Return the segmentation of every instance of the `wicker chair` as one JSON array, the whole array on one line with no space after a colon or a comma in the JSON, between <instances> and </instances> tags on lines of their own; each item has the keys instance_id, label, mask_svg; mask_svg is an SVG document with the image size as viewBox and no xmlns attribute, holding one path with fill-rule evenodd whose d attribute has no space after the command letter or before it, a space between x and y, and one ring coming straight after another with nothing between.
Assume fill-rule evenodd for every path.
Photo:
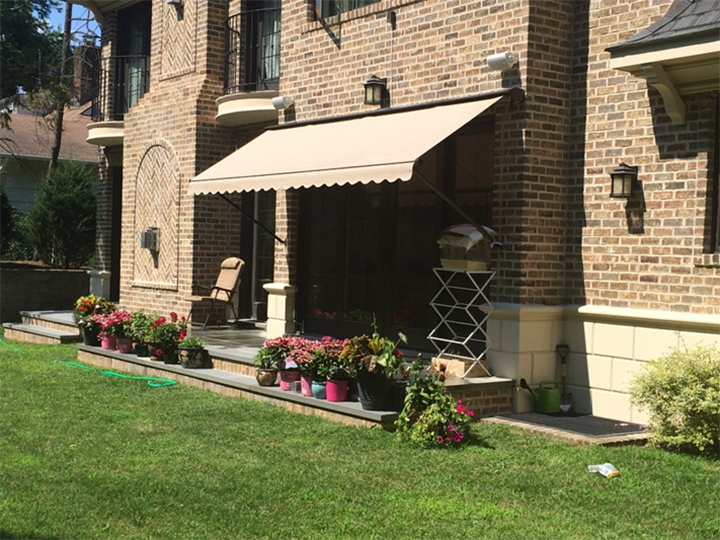
<instances>
[{"instance_id":1,"label":"wicker chair","mask_svg":"<svg viewBox=\"0 0 720 540\"><path fill-rule=\"evenodd\" d=\"M221 264L220 272L214 286L209 288L196 285L194 286L209 291L207 295L193 295L184 299L191 302L191 307L187 319L189 322L196 304L209 301L211 305L204 323L202 329L205 330L214 306L217 303L229 304L231 308L236 321L238 317L234 307L233 301L245 263L242 259L235 257L231 257L224 260Z\"/></svg>"}]
</instances>

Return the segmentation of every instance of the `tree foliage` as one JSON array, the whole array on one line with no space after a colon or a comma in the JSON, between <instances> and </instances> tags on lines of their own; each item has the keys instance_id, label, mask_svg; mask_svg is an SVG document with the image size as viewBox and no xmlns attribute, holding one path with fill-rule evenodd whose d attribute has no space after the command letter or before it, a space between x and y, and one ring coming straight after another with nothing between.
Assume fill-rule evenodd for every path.
<instances>
[{"instance_id":1,"label":"tree foliage","mask_svg":"<svg viewBox=\"0 0 720 540\"><path fill-rule=\"evenodd\" d=\"M25 235L34 248L37 254L45 263L55 267L72 268L87 266L91 260L94 252L96 215L95 176L91 168L77 162L64 162L50 173L26 218Z\"/></svg>"},{"instance_id":2,"label":"tree foliage","mask_svg":"<svg viewBox=\"0 0 720 540\"><path fill-rule=\"evenodd\" d=\"M52 9L59 6L58 0L1 0L0 5L0 28L2 35L0 62L0 90L3 98L13 97L22 89L26 92L39 90L54 76L62 46L62 36L60 32L53 31L46 20Z\"/></svg>"}]
</instances>

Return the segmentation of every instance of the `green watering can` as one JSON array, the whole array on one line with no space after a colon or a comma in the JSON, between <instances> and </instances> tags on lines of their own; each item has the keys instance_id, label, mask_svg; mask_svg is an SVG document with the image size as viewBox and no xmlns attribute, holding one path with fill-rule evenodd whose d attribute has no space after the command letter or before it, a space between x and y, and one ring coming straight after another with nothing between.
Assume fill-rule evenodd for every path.
<instances>
[{"instance_id":1,"label":"green watering can","mask_svg":"<svg viewBox=\"0 0 720 540\"><path fill-rule=\"evenodd\" d=\"M536 412L548 414L559 413L560 411L560 406L561 396L559 388L559 384L557 381L547 380L541 382L536 394Z\"/></svg>"}]
</instances>

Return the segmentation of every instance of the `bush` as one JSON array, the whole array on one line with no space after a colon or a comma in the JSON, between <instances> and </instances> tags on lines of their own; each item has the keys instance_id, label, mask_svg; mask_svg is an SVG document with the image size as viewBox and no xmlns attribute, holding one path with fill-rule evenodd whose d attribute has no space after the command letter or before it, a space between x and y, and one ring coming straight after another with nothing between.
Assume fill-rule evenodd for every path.
<instances>
[{"instance_id":1,"label":"bush","mask_svg":"<svg viewBox=\"0 0 720 540\"><path fill-rule=\"evenodd\" d=\"M24 233L40 259L50 266L64 268L77 268L89 265L94 254L96 214L96 206L94 174L91 169L78 162L65 162L49 174L25 220Z\"/></svg>"},{"instance_id":2,"label":"bush","mask_svg":"<svg viewBox=\"0 0 720 540\"><path fill-rule=\"evenodd\" d=\"M8 198L2 186L0 186L0 252L4 254L11 238L13 237L15 225L15 210Z\"/></svg>"},{"instance_id":3,"label":"bush","mask_svg":"<svg viewBox=\"0 0 720 540\"><path fill-rule=\"evenodd\" d=\"M720 352L713 346L698 346L692 349L675 350L649 363L643 372L633 382L630 390L631 402L649 413L650 418L649 425L653 442L659 445L682 449L693 447L702 452L713 446L717 451L720 439Z\"/></svg>"}]
</instances>

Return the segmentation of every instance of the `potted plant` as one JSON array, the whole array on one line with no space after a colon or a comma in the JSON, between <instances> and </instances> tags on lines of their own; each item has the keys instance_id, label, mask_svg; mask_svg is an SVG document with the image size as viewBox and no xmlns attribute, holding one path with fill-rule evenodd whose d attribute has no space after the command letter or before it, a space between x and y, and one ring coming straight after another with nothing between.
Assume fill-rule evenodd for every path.
<instances>
[{"instance_id":1,"label":"potted plant","mask_svg":"<svg viewBox=\"0 0 720 540\"><path fill-rule=\"evenodd\" d=\"M150 358L154 360L161 360L168 364L174 364L178 363L176 351L179 341L185 339L187 324L184 316L179 319L176 313L172 312L169 318L164 316L158 317L151 323L149 350Z\"/></svg>"},{"instance_id":2,"label":"potted plant","mask_svg":"<svg viewBox=\"0 0 720 540\"><path fill-rule=\"evenodd\" d=\"M294 383L300 380L301 375L300 370L300 364L306 362L307 358L312 356L312 341L304 338L292 336L284 336L265 341L263 345L263 354L272 356L279 371L280 389L284 391L292 390Z\"/></svg>"},{"instance_id":3,"label":"potted plant","mask_svg":"<svg viewBox=\"0 0 720 540\"><path fill-rule=\"evenodd\" d=\"M193 369L197 369L206 367L208 363L206 359L206 351L204 347L204 344L200 338L196 337L186 337L178 342L178 358L183 368Z\"/></svg>"},{"instance_id":4,"label":"potted plant","mask_svg":"<svg viewBox=\"0 0 720 540\"><path fill-rule=\"evenodd\" d=\"M254 358L254 364L256 368L256 380L260 386L273 386L276 384L278 375L278 362L284 357L284 353L279 348L273 347L264 347L258 350Z\"/></svg>"},{"instance_id":5,"label":"potted plant","mask_svg":"<svg viewBox=\"0 0 720 540\"><path fill-rule=\"evenodd\" d=\"M149 355L148 348L148 344L150 340L151 332L151 327L155 319L154 317L142 311L135 311L129 322L129 334L135 343L135 352L137 356L145 357Z\"/></svg>"},{"instance_id":6,"label":"potted plant","mask_svg":"<svg viewBox=\"0 0 720 540\"><path fill-rule=\"evenodd\" d=\"M407 339L404 334L399 333L397 342L379 335L376 325L373 323L374 333L370 336L364 335L352 338L348 340L340 356L343 363L351 367L357 378L359 400L363 409L370 410L385 410L389 399L393 376L400 371L404 363L403 355L396 347L401 342L407 343Z\"/></svg>"},{"instance_id":7,"label":"potted plant","mask_svg":"<svg viewBox=\"0 0 720 540\"><path fill-rule=\"evenodd\" d=\"M345 401L347 397L350 367L341 360L340 355L346 344L346 340L342 340L330 338L323 338L314 352L314 360L317 367L317 380L312 382L313 395L324 394L323 398L333 402ZM316 386L323 387L316 390Z\"/></svg>"},{"instance_id":8,"label":"potted plant","mask_svg":"<svg viewBox=\"0 0 720 540\"><path fill-rule=\"evenodd\" d=\"M100 325L101 329L99 335L102 348L108 350L114 350L118 348L118 339L120 339L123 348L119 352L127 352L128 340L126 326L132 315L129 311L123 310L116 310L109 314L101 313L96 313L91 316L91 321ZM130 339L130 348L132 343Z\"/></svg>"},{"instance_id":9,"label":"potted plant","mask_svg":"<svg viewBox=\"0 0 720 540\"><path fill-rule=\"evenodd\" d=\"M474 413L460 401L456 401L447 391L441 382L438 373L426 372L419 358L408 368L409 376L403 408L395 424L397 437L401 440L411 442L425 448L436 446L446 447L459 445L467 441L465 436L474 420Z\"/></svg>"},{"instance_id":10,"label":"potted plant","mask_svg":"<svg viewBox=\"0 0 720 540\"><path fill-rule=\"evenodd\" d=\"M116 351L123 353L128 353L132 352L132 347L133 341L130 332L130 323L133 314L129 311L120 309L115 311L109 315L109 323L108 330L116 339Z\"/></svg>"},{"instance_id":11,"label":"potted plant","mask_svg":"<svg viewBox=\"0 0 720 540\"><path fill-rule=\"evenodd\" d=\"M90 294L78 298L75 303L73 309L73 318L75 323L81 331L83 336L84 345L100 346L98 335L102 328L100 324L92 320L92 316L96 314L108 314L114 312L116 307L113 303L101 297Z\"/></svg>"}]
</instances>

